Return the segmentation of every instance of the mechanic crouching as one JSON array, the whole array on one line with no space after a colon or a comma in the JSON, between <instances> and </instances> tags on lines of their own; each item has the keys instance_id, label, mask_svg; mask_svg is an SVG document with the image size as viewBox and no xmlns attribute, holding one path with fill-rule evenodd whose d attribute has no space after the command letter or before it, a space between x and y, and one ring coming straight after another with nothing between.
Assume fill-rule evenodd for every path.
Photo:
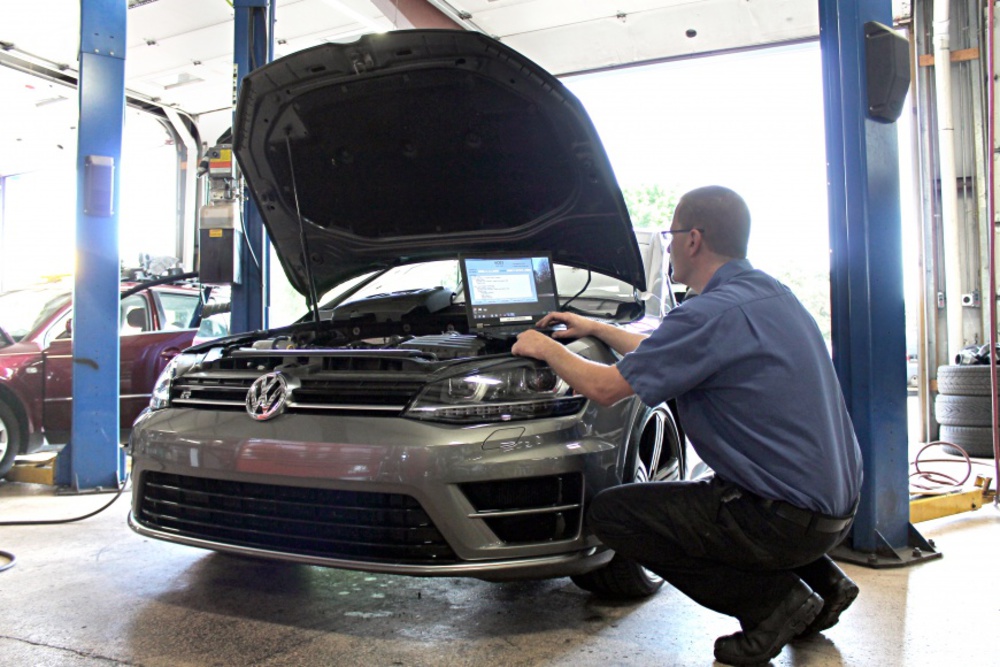
<instances>
[{"instance_id":1,"label":"mechanic crouching","mask_svg":"<svg viewBox=\"0 0 1000 667\"><path fill-rule=\"evenodd\" d=\"M858 587L827 555L850 530L862 482L861 454L830 357L816 322L787 287L752 266L746 258L751 216L743 198L729 189L710 185L683 195L672 219L670 255L674 279L692 288L699 295L670 311L649 337L573 314L555 311L539 322L540 328L562 322L567 328L552 335L557 338L597 337L625 356L613 367L585 360L539 331L522 332L512 352L545 361L578 392L606 406L635 393L649 406L676 398L683 426L697 454L714 470L714 477L692 481L636 483L606 489L593 499L586 518L592 530L607 546L653 571L701 605L737 618L743 630L715 640L715 659L734 666L767 663L790 641L831 628L858 594Z\"/></svg>"}]
</instances>

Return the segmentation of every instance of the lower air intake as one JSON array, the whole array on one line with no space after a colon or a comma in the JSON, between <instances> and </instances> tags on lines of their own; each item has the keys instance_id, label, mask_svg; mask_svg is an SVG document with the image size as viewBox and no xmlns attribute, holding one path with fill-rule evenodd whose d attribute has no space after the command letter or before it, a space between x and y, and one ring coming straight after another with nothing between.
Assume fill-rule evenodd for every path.
<instances>
[{"instance_id":1,"label":"lower air intake","mask_svg":"<svg viewBox=\"0 0 1000 667\"><path fill-rule=\"evenodd\" d=\"M355 561L418 564L449 564L457 561L456 556L415 498L400 494L343 491L238 482L152 472L142 474L139 485L140 501L136 519L143 526L184 537L200 539L228 545L264 549L283 553Z\"/></svg>"}]
</instances>

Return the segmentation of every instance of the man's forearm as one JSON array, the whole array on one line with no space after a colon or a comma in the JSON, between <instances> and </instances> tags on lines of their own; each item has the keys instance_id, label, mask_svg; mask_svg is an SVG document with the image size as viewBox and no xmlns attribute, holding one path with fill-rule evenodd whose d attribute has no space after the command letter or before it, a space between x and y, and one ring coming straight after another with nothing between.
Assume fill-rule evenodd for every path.
<instances>
[{"instance_id":1,"label":"man's forearm","mask_svg":"<svg viewBox=\"0 0 1000 667\"><path fill-rule=\"evenodd\" d=\"M643 334L639 334L631 332L617 326L599 322L595 322L595 324L592 334L601 340L617 352L623 355L633 351L647 336Z\"/></svg>"},{"instance_id":2,"label":"man's forearm","mask_svg":"<svg viewBox=\"0 0 1000 667\"><path fill-rule=\"evenodd\" d=\"M555 372L577 392L603 405L609 405L634 393L631 387L625 380L615 366L610 366L588 360L572 352L563 346L557 344L546 347L544 359Z\"/></svg>"}]
</instances>

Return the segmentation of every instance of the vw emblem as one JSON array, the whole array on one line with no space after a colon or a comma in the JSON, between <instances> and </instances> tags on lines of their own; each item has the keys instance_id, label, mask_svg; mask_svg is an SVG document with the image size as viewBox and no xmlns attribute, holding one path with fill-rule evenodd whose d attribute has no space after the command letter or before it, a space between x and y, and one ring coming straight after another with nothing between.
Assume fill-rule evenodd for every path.
<instances>
[{"instance_id":1,"label":"vw emblem","mask_svg":"<svg viewBox=\"0 0 1000 667\"><path fill-rule=\"evenodd\" d=\"M288 396L288 386L283 376L276 372L271 372L257 378L248 390L245 403L247 412L251 418L260 421L269 420L281 414L284 410Z\"/></svg>"}]
</instances>

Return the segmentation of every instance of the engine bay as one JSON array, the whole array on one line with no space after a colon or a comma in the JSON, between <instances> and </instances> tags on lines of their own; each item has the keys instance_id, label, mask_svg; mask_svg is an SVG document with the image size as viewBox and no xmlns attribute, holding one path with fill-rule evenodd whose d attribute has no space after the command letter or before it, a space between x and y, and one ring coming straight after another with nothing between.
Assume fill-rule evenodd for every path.
<instances>
[{"instance_id":1,"label":"engine bay","mask_svg":"<svg viewBox=\"0 0 1000 667\"><path fill-rule=\"evenodd\" d=\"M313 316L286 327L235 336L201 346L203 350L223 343L231 351L236 349L271 350L353 350L371 352L382 350L408 351L433 362L509 353L516 336L497 336L486 333L470 333L465 305L451 291L439 286L379 294L318 310L319 322Z\"/></svg>"},{"instance_id":2,"label":"engine bay","mask_svg":"<svg viewBox=\"0 0 1000 667\"><path fill-rule=\"evenodd\" d=\"M483 355L509 353L514 339L506 340L491 339L481 335L473 335L452 331L423 335L401 334L403 327L384 324L375 326L356 326L347 331L326 326L315 327L311 326L292 334L265 338L254 341L250 347L256 350L306 350L329 349L368 351L387 350L413 351L431 360L447 360L474 357Z\"/></svg>"}]
</instances>

